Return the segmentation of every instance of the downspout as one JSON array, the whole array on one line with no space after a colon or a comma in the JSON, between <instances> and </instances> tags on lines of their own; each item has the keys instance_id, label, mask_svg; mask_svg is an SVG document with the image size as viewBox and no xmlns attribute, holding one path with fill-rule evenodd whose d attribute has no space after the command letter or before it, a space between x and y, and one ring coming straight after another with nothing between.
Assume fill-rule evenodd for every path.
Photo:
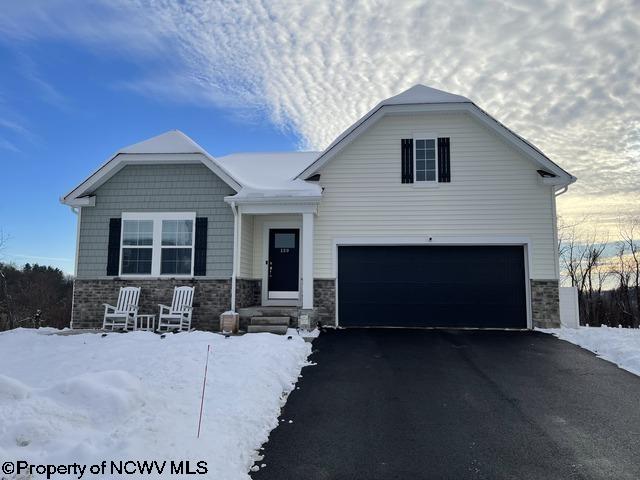
<instances>
[{"instance_id":1,"label":"downspout","mask_svg":"<svg viewBox=\"0 0 640 480\"><path fill-rule=\"evenodd\" d=\"M230 205L232 209L234 217L234 229L233 252L232 260L233 264L232 267L231 290L231 306L230 310L235 312L236 300L236 289L237 267L238 245L238 212L237 208L236 203L232 201Z\"/></svg>"},{"instance_id":2,"label":"downspout","mask_svg":"<svg viewBox=\"0 0 640 480\"><path fill-rule=\"evenodd\" d=\"M566 185L560 190L555 192L555 196L557 197L567 192L568 188L568 185Z\"/></svg>"},{"instance_id":3,"label":"downspout","mask_svg":"<svg viewBox=\"0 0 640 480\"><path fill-rule=\"evenodd\" d=\"M76 246L74 268L74 279L72 285L72 299L71 310L70 329L73 329L74 308L75 288L75 281L77 276L78 270L79 248L80 237L81 219L81 207L76 207L70 206L71 211L77 216Z\"/></svg>"}]
</instances>

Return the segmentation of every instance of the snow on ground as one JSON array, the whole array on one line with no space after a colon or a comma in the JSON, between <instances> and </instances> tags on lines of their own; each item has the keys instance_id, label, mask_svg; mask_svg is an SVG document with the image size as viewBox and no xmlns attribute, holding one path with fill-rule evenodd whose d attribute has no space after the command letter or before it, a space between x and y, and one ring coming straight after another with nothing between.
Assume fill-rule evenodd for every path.
<instances>
[{"instance_id":1,"label":"snow on ground","mask_svg":"<svg viewBox=\"0 0 640 480\"><path fill-rule=\"evenodd\" d=\"M320 329L316 328L310 331L303 329L288 328L287 335L299 336L303 338L309 339L313 339L317 338L320 334Z\"/></svg>"},{"instance_id":2,"label":"snow on ground","mask_svg":"<svg viewBox=\"0 0 640 480\"><path fill-rule=\"evenodd\" d=\"M90 465L106 460L174 460L207 461L208 474L197 477L221 480L247 479L257 451L277 425L281 406L294 386L311 350L302 337L255 334L228 338L208 332L195 332L170 335L163 339L149 332L101 335L87 334L64 336L52 335L50 330L18 329L0 334L0 460L22 459L39 464L80 463ZM207 345L211 346L201 437L196 437Z\"/></svg>"},{"instance_id":3,"label":"snow on ground","mask_svg":"<svg viewBox=\"0 0 640 480\"><path fill-rule=\"evenodd\" d=\"M622 368L640 376L640 329L614 328L603 326L598 327L561 328L557 329L541 329L542 332L552 334L561 339L578 345L595 353L600 357L616 364Z\"/></svg>"}]
</instances>

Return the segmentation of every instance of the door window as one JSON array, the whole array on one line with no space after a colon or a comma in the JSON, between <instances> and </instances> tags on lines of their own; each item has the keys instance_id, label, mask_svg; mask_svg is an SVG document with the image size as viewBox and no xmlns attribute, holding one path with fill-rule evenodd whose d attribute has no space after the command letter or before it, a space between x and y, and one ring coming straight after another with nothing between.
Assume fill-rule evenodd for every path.
<instances>
[{"instance_id":1,"label":"door window","mask_svg":"<svg viewBox=\"0 0 640 480\"><path fill-rule=\"evenodd\" d=\"M295 248L295 233L274 233L274 248L279 249L281 253L287 253L289 249Z\"/></svg>"}]
</instances>

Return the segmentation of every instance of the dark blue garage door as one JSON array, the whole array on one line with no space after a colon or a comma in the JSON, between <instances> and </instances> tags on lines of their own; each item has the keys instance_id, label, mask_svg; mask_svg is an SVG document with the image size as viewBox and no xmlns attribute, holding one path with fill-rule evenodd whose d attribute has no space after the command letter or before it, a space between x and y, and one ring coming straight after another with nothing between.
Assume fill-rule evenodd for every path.
<instances>
[{"instance_id":1,"label":"dark blue garage door","mask_svg":"<svg viewBox=\"0 0 640 480\"><path fill-rule=\"evenodd\" d=\"M498 328L527 328L524 252L522 246L339 246L338 251L338 313L340 326L455 327Z\"/></svg>"}]
</instances>

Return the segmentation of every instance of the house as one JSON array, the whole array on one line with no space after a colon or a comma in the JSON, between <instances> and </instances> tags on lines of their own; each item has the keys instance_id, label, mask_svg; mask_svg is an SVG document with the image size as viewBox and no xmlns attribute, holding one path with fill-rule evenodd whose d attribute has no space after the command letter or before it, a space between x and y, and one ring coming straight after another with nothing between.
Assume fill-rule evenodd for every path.
<instances>
[{"instance_id":1,"label":"house","mask_svg":"<svg viewBox=\"0 0 640 480\"><path fill-rule=\"evenodd\" d=\"M229 310L282 308L328 325L362 326L523 328L559 326L558 263L555 198L577 180L533 145L513 132L466 98L420 85L379 103L320 152L241 153L215 158L180 131L171 131L120 150L61 200L78 214L76 270L73 305L73 327L99 326L103 302L114 300L121 285L142 286L140 306L143 313L156 313L157 304L169 301L174 285L195 285L194 324L200 328L217 329L219 313Z\"/></svg>"}]
</instances>

